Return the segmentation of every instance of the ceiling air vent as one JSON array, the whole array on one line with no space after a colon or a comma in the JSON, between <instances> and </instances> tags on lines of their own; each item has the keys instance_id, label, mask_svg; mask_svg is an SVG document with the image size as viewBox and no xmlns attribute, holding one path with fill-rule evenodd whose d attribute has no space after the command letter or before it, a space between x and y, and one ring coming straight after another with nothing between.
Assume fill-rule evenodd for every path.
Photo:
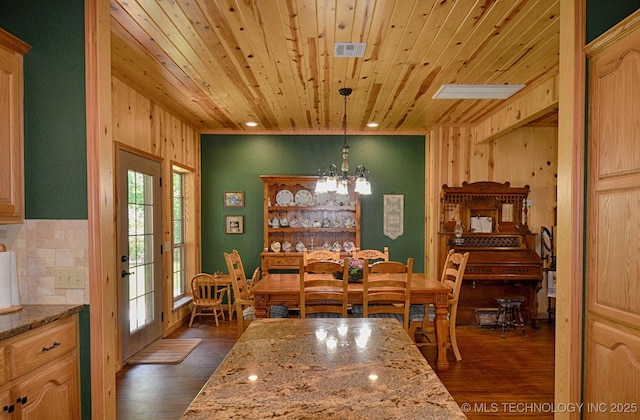
<instances>
[{"instance_id":1,"label":"ceiling air vent","mask_svg":"<svg viewBox=\"0 0 640 420\"><path fill-rule=\"evenodd\" d=\"M357 57L363 57L366 47L366 43L342 43L338 42L334 44L334 57L344 57L348 58Z\"/></svg>"},{"instance_id":2,"label":"ceiling air vent","mask_svg":"<svg viewBox=\"0 0 640 420\"><path fill-rule=\"evenodd\" d=\"M503 85L480 85L458 84L445 84L439 89L433 97L433 99L506 99L525 87L525 84Z\"/></svg>"}]
</instances>

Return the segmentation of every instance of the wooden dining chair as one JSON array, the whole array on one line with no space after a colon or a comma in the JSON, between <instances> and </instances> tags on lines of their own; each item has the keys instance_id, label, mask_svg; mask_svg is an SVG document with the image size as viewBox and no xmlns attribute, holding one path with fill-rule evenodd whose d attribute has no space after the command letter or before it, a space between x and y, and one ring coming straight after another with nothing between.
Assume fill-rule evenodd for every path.
<instances>
[{"instance_id":1,"label":"wooden dining chair","mask_svg":"<svg viewBox=\"0 0 640 420\"><path fill-rule=\"evenodd\" d=\"M413 267L413 258L408 258L407 264L395 261L382 261L370 265L365 260L363 284L363 318L374 317L390 317L398 319L403 325L404 330L408 332L409 320L410 296L411 279ZM388 274L387 276L377 274Z\"/></svg>"},{"instance_id":2,"label":"wooden dining chair","mask_svg":"<svg viewBox=\"0 0 640 420\"><path fill-rule=\"evenodd\" d=\"M196 316L213 316L215 320L216 326L219 326L219 318L225 319L224 311L222 305L223 298L227 290L227 285L219 283L213 275L205 273L200 273L191 278L191 289L193 301L193 306L191 316L189 323L190 328Z\"/></svg>"},{"instance_id":3,"label":"wooden dining chair","mask_svg":"<svg viewBox=\"0 0 640 420\"><path fill-rule=\"evenodd\" d=\"M237 338L241 335L248 326L255 318L254 312L255 312L253 300L240 255L235 249L230 253L224 253L224 256L231 280L234 296L234 302L237 319Z\"/></svg>"},{"instance_id":4,"label":"wooden dining chair","mask_svg":"<svg viewBox=\"0 0 640 420\"><path fill-rule=\"evenodd\" d=\"M311 261L305 265L301 260L299 269L300 277L300 317L305 318L330 317L343 318L347 318L348 297L348 260L343 264L333 261ZM342 272L344 280L336 279L334 275L335 272Z\"/></svg>"},{"instance_id":5,"label":"wooden dining chair","mask_svg":"<svg viewBox=\"0 0 640 420\"><path fill-rule=\"evenodd\" d=\"M312 261L320 261L324 260L329 261L338 261L341 259L340 254L341 253L328 250L324 250L308 251L305 247L303 250L303 264L305 265Z\"/></svg>"},{"instance_id":6,"label":"wooden dining chair","mask_svg":"<svg viewBox=\"0 0 640 420\"><path fill-rule=\"evenodd\" d=\"M452 348L457 361L461 361L462 359L457 343L456 328L457 309L458 305L461 287L466 266L469 256L468 252L463 254L457 253L452 248L447 255L441 276L441 282L449 288L448 303L448 310L449 340L446 346ZM413 313L410 320L409 335L414 339L418 327L422 328L420 333L428 339L426 343L415 343L419 346L430 345L435 345L435 328L434 324L435 314L435 308L431 305L425 315L424 310L421 318Z\"/></svg>"},{"instance_id":7,"label":"wooden dining chair","mask_svg":"<svg viewBox=\"0 0 640 420\"><path fill-rule=\"evenodd\" d=\"M254 286L260 281L262 277L262 273L261 268L259 265L254 271L251 278L248 281L248 288L250 292Z\"/></svg>"},{"instance_id":8,"label":"wooden dining chair","mask_svg":"<svg viewBox=\"0 0 640 420\"><path fill-rule=\"evenodd\" d=\"M374 249L364 249L353 252L352 258L365 260L369 260L369 263L373 263L379 261L389 261L389 252L388 247L384 247L382 251Z\"/></svg>"}]
</instances>

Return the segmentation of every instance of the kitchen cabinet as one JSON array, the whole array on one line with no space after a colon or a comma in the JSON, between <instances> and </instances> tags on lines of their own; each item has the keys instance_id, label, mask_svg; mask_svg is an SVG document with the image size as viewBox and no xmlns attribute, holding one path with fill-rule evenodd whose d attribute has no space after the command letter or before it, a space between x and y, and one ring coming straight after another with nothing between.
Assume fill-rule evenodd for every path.
<instances>
[{"instance_id":1,"label":"kitchen cabinet","mask_svg":"<svg viewBox=\"0 0 640 420\"><path fill-rule=\"evenodd\" d=\"M298 269L303 249L314 250L330 248L346 256L360 247L360 196L353 190L353 185L349 185L347 194L327 193L315 194L316 176L260 176L264 184L264 211L263 215L264 227L263 251L261 253L261 267L263 271L286 269Z\"/></svg>"},{"instance_id":2,"label":"kitchen cabinet","mask_svg":"<svg viewBox=\"0 0 640 420\"><path fill-rule=\"evenodd\" d=\"M3 361L0 373L0 405L2 409L1 419L40 419L44 418L67 419L80 419L78 337L78 328L77 315L75 314L0 341L0 353Z\"/></svg>"},{"instance_id":3,"label":"kitchen cabinet","mask_svg":"<svg viewBox=\"0 0 640 420\"><path fill-rule=\"evenodd\" d=\"M0 189L0 224L22 223L24 219L24 184L23 151L23 57L29 50L30 46L7 32L0 28Z\"/></svg>"}]
</instances>

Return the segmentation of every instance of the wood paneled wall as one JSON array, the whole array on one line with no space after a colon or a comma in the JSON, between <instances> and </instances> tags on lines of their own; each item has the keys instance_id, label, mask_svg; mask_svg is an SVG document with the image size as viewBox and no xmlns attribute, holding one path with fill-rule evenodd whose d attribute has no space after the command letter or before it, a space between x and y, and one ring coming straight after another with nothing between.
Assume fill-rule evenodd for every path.
<instances>
[{"instance_id":1,"label":"wood paneled wall","mask_svg":"<svg viewBox=\"0 0 640 420\"><path fill-rule=\"evenodd\" d=\"M186 258L186 278L188 291L188 282L192 276L200 271L201 264L200 217L200 136L198 132L137 92L125 83L114 77L112 81L112 105L113 139L117 146L162 160L163 240L165 251L163 257L164 315L163 332L165 336L177 328L190 312L190 305L184 305L174 308L172 288L172 254L170 244L172 244L172 202L171 183L173 166L177 166L186 176L186 193L194 199L186 203L185 213L187 230L185 236L187 253Z\"/></svg>"},{"instance_id":2,"label":"wood paneled wall","mask_svg":"<svg viewBox=\"0 0 640 420\"><path fill-rule=\"evenodd\" d=\"M463 181L473 182L482 181L509 182L515 187L527 185L531 187L529 197L531 204L528 215L528 225L532 232L539 233L541 226L552 227L555 221L557 164L557 127L523 127L488 142L480 144L474 144L474 129L470 127L438 127L428 134L427 156L426 197L427 229L425 267L430 275L437 276L440 270L437 266L438 227L440 218L439 207L440 190L443 184L451 186L460 186ZM540 292L539 298L546 298L546 285ZM544 304L538 309L541 313L547 310ZM539 236L535 244L539 252Z\"/></svg>"}]
</instances>

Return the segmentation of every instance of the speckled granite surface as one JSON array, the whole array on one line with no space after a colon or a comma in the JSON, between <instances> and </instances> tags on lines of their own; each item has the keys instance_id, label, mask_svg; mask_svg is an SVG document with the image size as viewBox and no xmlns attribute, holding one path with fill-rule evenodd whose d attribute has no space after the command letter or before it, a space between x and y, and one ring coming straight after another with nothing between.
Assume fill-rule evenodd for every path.
<instances>
[{"instance_id":1,"label":"speckled granite surface","mask_svg":"<svg viewBox=\"0 0 640 420\"><path fill-rule=\"evenodd\" d=\"M182 420L205 419L258 419L274 417L296 419L457 419L466 418L447 390L397 321L389 319L262 319L251 324L182 416ZM341 324L348 328L343 335L337 330ZM321 331L327 332L323 338Z\"/></svg>"},{"instance_id":2,"label":"speckled granite surface","mask_svg":"<svg viewBox=\"0 0 640 420\"><path fill-rule=\"evenodd\" d=\"M0 341L13 336L41 326L74 313L81 312L83 305L23 305L22 310L15 312L0 315Z\"/></svg>"}]
</instances>

